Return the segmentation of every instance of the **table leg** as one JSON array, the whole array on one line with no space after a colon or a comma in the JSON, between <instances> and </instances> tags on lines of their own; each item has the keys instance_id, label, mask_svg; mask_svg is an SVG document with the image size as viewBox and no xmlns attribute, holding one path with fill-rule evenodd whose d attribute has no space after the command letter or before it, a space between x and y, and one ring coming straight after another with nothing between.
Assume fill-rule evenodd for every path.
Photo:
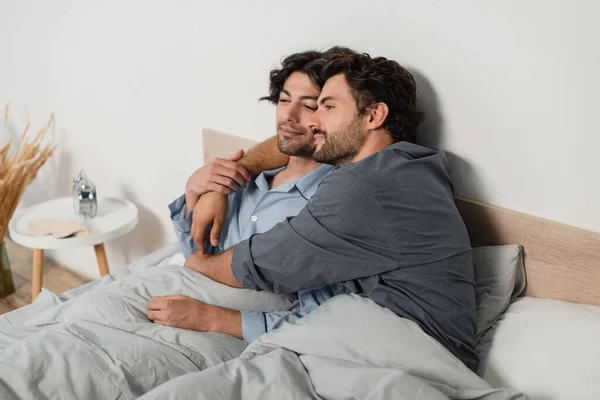
<instances>
[{"instance_id":1,"label":"table leg","mask_svg":"<svg viewBox=\"0 0 600 400\"><path fill-rule=\"evenodd\" d=\"M44 250L42 249L33 249L33 265L32 288L32 303L41 291L43 276Z\"/></svg>"},{"instance_id":2,"label":"table leg","mask_svg":"<svg viewBox=\"0 0 600 400\"><path fill-rule=\"evenodd\" d=\"M109 274L109 268L107 260L106 252L105 251L104 245L105 244L101 243L100 244L94 245L94 248L101 276L105 276L105 275Z\"/></svg>"}]
</instances>

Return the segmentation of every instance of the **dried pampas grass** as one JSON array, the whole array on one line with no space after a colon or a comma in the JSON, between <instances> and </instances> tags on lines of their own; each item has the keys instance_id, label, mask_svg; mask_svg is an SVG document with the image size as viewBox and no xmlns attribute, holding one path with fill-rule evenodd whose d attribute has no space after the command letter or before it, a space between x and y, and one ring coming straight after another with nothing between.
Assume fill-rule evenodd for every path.
<instances>
[{"instance_id":1,"label":"dried pampas grass","mask_svg":"<svg viewBox=\"0 0 600 400\"><path fill-rule=\"evenodd\" d=\"M30 127L29 122L20 137L20 142L16 148L12 148L12 138L5 143L0 145L0 243L2 243L8 228L8 224L26 188L35 178L39 170L53 153L56 146L45 144L46 135L54 123L54 115L52 112L46 126L42 127L33 140L27 139L27 133ZM4 119L5 131L8 121L9 103L5 108Z\"/></svg>"}]
</instances>

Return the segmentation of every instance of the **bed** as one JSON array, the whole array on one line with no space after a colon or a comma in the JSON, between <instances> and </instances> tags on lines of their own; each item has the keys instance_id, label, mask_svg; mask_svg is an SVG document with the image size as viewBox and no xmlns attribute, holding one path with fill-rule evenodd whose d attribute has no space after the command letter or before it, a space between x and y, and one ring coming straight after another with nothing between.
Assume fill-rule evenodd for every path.
<instances>
[{"instance_id":1,"label":"bed","mask_svg":"<svg viewBox=\"0 0 600 400\"><path fill-rule=\"evenodd\" d=\"M117 372L109 387L87 375L78 376L88 384L73 385L72 395L102 398L136 398L158 383L167 382L144 396L149 399L198 397L199 384L204 398L235 398L242 384L248 397L267 398L274 396L283 386L294 397L340 398L352 396L378 398L405 396L409 398L455 398L518 399L523 392L532 399L600 399L600 384L595 377L600 369L600 346L597 342L600 332L600 234L579 229L463 198L456 198L456 204L467 226L473 244L478 291L478 350L482 359L478 374L484 379L470 376L442 351L432 351L440 368L432 370L420 351L411 355L409 346L402 351L378 346L371 338L382 334L372 327L393 326L414 349L435 348L435 343L425 342L412 326L357 297L342 296L301 324L265 336L246 349L240 341L217 335L213 337L163 338L169 346L161 354L165 357L184 355L172 375L160 376L146 386ZM166 268L179 275L184 260L176 244L172 244L98 280L60 294L43 291L33 304L0 317L0 362L3 358L3 350L22 340L35 337L43 326L66 320L77 321L80 331L102 332L108 336L121 334L143 317L143 306L119 311L132 316L119 327L99 321L106 315L84 316L85 308L71 306L86 299L92 304L99 301L96 294L100 288L112 287L129 290L138 275ZM239 148L250 149L256 142L205 128L203 134L205 159L227 155ZM344 318L331 325L332 315L349 314L363 310L373 321L365 326L357 326ZM256 298L248 307L279 309L286 298ZM162 333L144 332L137 325L130 336L123 336L122 341L161 338ZM331 343L305 340L324 329L336 339ZM207 344L196 352L175 347L199 340ZM292 381L281 380L280 365L285 365L296 379ZM389 390L398 386L415 388L414 396ZM198 379L193 373L224 362L222 369L210 368ZM65 392L58 391L48 398L68 397ZM393 338L381 337L377 342L389 344ZM366 339L371 344L362 351L357 350ZM227 294L227 301L236 298L236 294ZM41 371L38 385L48 371ZM236 377L232 380L219 383L225 377ZM205 293L201 299L209 298L215 294ZM22 383L32 385L30 376ZM415 376L420 380L418 385L412 380ZM310 375L311 368L319 373Z\"/></svg>"},{"instance_id":2,"label":"bed","mask_svg":"<svg viewBox=\"0 0 600 400\"><path fill-rule=\"evenodd\" d=\"M566 399L600 399L600 273L600 233L590 231L462 197L456 197L456 204L468 229L472 245L477 251L493 253L486 259L482 258L476 273L486 264L496 262L494 274L500 269L505 269L501 279L514 280L514 292L502 295L510 303L493 311L499 315L481 336L478 348L482 360L478 373L494 387L510 387L526 393L531 399L547 400ZM255 144L208 128L205 134L205 159L227 155L237 148L248 148ZM518 268L524 268L525 277L519 283ZM501 246L516 246L520 247L520 254L516 256L516 249ZM483 292L481 296L502 296ZM518 258L524 265L518 266Z\"/></svg>"}]
</instances>

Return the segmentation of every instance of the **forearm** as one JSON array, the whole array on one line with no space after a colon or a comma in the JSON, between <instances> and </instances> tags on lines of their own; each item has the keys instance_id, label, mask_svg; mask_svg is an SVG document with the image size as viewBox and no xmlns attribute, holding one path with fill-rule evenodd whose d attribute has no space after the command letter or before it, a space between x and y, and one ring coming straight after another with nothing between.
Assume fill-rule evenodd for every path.
<instances>
[{"instance_id":1,"label":"forearm","mask_svg":"<svg viewBox=\"0 0 600 400\"><path fill-rule=\"evenodd\" d=\"M186 262L186 266L199 272L217 282L219 282L235 288L243 288L234 276L231 268L231 264L233 252L233 248L219 254L213 255L199 255L198 253L194 253Z\"/></svg>"},{"instance_id":2,"label":"forearm","mask_svg":"<svg viewBox=\"0 0 600 400\"><path fill-rule=\"evenodd\" d=\"M250 239L242 241L234 247L233 268L236 278L244 287L282 294L295 293L299 291L381 274L397 268L397 261L384 253L367 250L353 244L349 244L348 240L327 228L327 224L321 224L326 218L316 219L306 207L295 218L283 221L265 233L253 235ZM329 211L322 209L315 212L321 215ZM346 210L342 215L349 215Z\"/></svg>"},{"instance_id":3,"label":"forearm","mask_svg":"<svg viewBox=\"0 0 600 400\"><path fill-rule=\"evenodd\" d=\"M281 167L287 164L289 159L289 156L282 153L279 150L276 136L275 136L251 148L238 162L241 165L253 176L256 176L263 171Z\"/></svg>"},{"instance_id":4,"label":"forearm","mask_svg":"<svg viewBox=\"0 0 600 400\"><path fill-rule=\"evenodd\" d=\"M228 334L234 336L238 338L243 339L242 323L242 315L240 311L231 310L227 309L221 309L219 318L216 322L215 327L213 331L216 332Z\"/></svg>"}]
</instances>

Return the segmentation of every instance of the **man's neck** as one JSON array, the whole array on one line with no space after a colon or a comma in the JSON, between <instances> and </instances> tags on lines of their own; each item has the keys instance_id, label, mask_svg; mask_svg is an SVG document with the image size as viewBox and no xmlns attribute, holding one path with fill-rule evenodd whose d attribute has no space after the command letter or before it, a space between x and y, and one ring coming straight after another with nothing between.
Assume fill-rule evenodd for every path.
<instances>
[{"instance_id":1,"label":"man's neck","mask_svg":"<svg viewBox=\"0 0 600 400\"><path fill-rule=\"evenodd\" d=\"M278 173L269 180L269 188L272 189L287 182L294 180L307 174L313 171L317 168L322 165L311 158L313 157L301 157L291 156L285 169Z\"/></svg>"},{"instance_id":2,"label":"man's neck","mask_svg":"<svg viewBox=\"0 0 600 400\"><path fill-rule=\"evenodd\" d=\"M394 143L391 137L387 132L383 130L375 131L369 133L366 140L361 149L352 160L351 162L356 162L361 160L384 149L386 147Z\"/></svg>"}]
</instances>

